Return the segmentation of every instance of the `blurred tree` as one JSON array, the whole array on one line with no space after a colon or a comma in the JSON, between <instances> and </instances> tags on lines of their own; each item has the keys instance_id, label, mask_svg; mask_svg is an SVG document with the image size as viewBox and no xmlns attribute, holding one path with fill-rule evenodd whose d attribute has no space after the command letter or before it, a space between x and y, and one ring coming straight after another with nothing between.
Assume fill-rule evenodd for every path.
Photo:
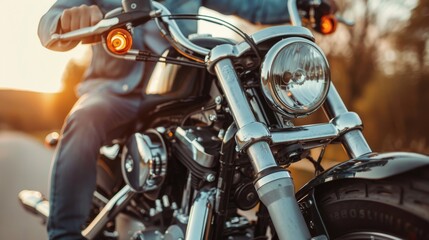
<instances>
[{"instance_id":1,"label":"blurred tree","mask_svg":"<svg viewBox=\"0 0 429 240\"><path fill-rule=\"evenodd\" d=\"M419 64L419 72L424 74L428 72L429 70L427 67L429 64L428 47L429 49L429 1L420 0L415 8L413 9L411 18L401 34L398 34L396 44L397 42L397 48L401 51L411 51L415 53Z\"/></svg>"},{"instance_id":2,"label":"blurred tree","mask_svg":"<svg viewBox=\"0 0 429 240\"><path fill-rule=\"evenodd\" d=\"M355 23L354 27L339 26L335 34L328 36L323 36L316 35L317 41L326 52L331 65L332 79L349 109L358 112L363 120L365 127L364 133L374 151L412 151L429 153L428 145L429 141L427 134L429 117L424 109L429 101L429 81L429 30L429 1L424 0L416 1L384 0L376 1L360 0L356 1L346 0L337 2L340 10L339 14L347 19L352 19Z\"/></svg>"},{"instance_id":3,"label":"blurred tree","mask_svg":"<svg viewBox=\"0 0 429 240\"><path fill-rule=\"evenodd\" d=\"M429 154L429 150L427 146L429 142L427 134L429 129L429 114L425 110L429 101L429 92L428 49L428 40L429 2L421 0L411 12L409 20L399 24L400 28L381 41L381 51L378 55L378 64L372 80L365 88L364 93L355 105L357 110L365 121L365 132L375 151L414 151Z\"/></svg>"},{"instance_id":4,"label":"blurred tree","mask_svg":"<svg viewBox=\"0 0 429 240\"><path fill-rule=\"evenodd\" d=\"M388 38L401 29L401 25L403 21L402 16L397 15L411 8L409 1L391 0L376 1L362 0L355 1L349 0L344 1L337 1L339 9L338 14L354 21L354 26L350 27L340 25L337 32L332 35L319 38L319 42L324 50L326 51L331 63L336 68L333 68L333 77L334 81L344 81L342 82L336 82L337 86L344 95L346 103L350 103L361 97L366 86L373 78L378 66L379 54L383 50L382 45L384 40Z\"/></svg>"}]
</instances>

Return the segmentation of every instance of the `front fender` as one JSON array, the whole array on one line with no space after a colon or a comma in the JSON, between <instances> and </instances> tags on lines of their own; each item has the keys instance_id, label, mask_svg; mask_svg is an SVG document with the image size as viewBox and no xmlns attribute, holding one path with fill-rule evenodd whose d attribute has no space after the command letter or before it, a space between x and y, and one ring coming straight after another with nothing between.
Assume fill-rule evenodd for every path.
<instances>
[{"instance_id":1,"label":"front fender","mask_svg":"<svg viewBox=\"0 0 429 240\"><path fill-rule=\"evenodd\" d=\"M318 186L323 185L330 182L341 181L345 179L380 179L395 176L417 168L429 165L429 156L414 153L396 152L391 153L382 153L384 154L372 153L338 164L327 170L309 182L296 193L296 197L299 203L301 210L313 237L321 235L329 236L321 216L318 209L318 204L316 200L315 191Z\"/></svg>"},{"instance_id":2,"label":"front fender","mask_svg":"<svg viewBox=\"0 0 429 240\"><path fill-rule=\"evenodd\" d=\"M298 191L296 195L298 199L319 185L328 182L340 179L356 178L359 179L380 179L390 177L396 175L424 166L429 165L429 156L415 153L399 152L394 152L390 153L381 153L383 154L373 153L369 154L338 164L327 170L309 182Z\"/></svg>"}]
</instances>

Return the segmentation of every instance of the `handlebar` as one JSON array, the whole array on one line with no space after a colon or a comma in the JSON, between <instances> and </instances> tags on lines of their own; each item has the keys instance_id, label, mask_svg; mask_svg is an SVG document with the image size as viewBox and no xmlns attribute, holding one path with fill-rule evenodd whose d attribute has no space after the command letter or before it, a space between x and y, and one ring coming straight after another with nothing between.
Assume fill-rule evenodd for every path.
<instances>
[{"instance_id":1,"label":"handlebar","mask_svg":"<svg viewBox=\"0 0 429 240\"><path fill-rule=\"evenodd\" d=\"M200 55L205 56L209 54L209 50L194 44L185 37L178 26L175 20L169 18L171 12L162 4L157 2L153 2L154 7L158 9L158 14L167 25L168 29L168 32L161 30L163 35L169 40L172 45L176 47L178 50L186 55L196 53ZM169 37L170 34L171 40Z\"/></svg>"},{"instance_id":2,"label":"handlebar","mask_svg":"<svg viewBox=\"0 0 429 240\"><path fill-rule=\"evenodd\" d=\"M205 57L209 54L210 50L192 43L188 38L184 36L182 32L173 18L171 12L165 6L158 2L152 1L152 4L145 4L153 6L153 9L135 10L127 12L123 10L128 8L124 6L121 8L113 10L114 14L107 13L105 18L93 26L79 29L74 31L52 35L48 45L52 44L57 41L79 41L87 37L104 35L108 32L116 28L126 28L130 31L132 26L136 26L147 22L150 20L155 20L161 33L170 43L176 49L185 56L198 62L203 63ZM295 26L302 26L301 17L298 9L296 0L289 0L287 7L289 12L291 23ZM132 60L136 60L140 51L138 50L132 49L123 55L118 55L108 51L108 52L116 57ZM314 5L321 1L314 0L309 1ZM104 42L106 40L102 38Z\"/></svg>"},{"instance_id":3,"label":"handlebar","mask_svg":"<svg viewBox=\"0 0 429 240\"><path fill-rule=\"evenodd\" d=\"M287 8L288 6L288 11L290 16L290 20L292 24L292 25L297 26L302 26L301 18L297 7L296 0L289 0L288 3Z\"/></svg>"},{"instance_id":4,"label":"handlebar","mask_svg":"<svg viewBox=\"0 0 429 240\"><path fill-rule=\"evenodd\" d=\"M135 22L144 23L152 19L156 20L162 35L180 52L186 56L197 61L201 62L201 60L195 58L195 54L205 56L209 54L209 50L194 44L185 37L178 26L175 20L170 19L171 13L163 4L156 2L152 2L153 6L156 9L149 12L140 12L136 11L127 13L121 13L109 18L103 19L94 26L82 28L80 29L65 33L53 34L48 44L52 44L57 41L79 41L84 38L103 34L118 27L127 27L130 23ZM130 53L121 57L129 59L133 55L137 54L139 51L130 51ZM158 20L162 20L162 21L167 28L163 28ZM118 11L116 8L114 11Z\"/></svg>"}]
</instances>

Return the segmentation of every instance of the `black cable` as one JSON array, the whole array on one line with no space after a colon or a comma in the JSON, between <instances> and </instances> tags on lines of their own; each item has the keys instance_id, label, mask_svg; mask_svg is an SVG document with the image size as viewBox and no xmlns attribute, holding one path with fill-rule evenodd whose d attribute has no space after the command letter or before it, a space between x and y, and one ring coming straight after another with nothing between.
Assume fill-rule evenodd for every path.
<instances>
[{"instance_id":1,"label":"black cable","mask_svg":"<svg viewBox=\"0 0 429 240\"><path fill-rule=\"evenodd\" d=\"M315 174L317 175L324 171L324 168L321 166L321 162L314 160L314 158L309 155L305 157L307 158L306 159L310 161L313 165L315 169ZM320 155L319 156L320 158Z\"/></svg>"},{"instance_id":2,"label":"black cable","mask_svg":"<svg viewBox=\"0 0 429 240\"><path fill-rule=\"evenodd\" d=\"M321 164L324 155L326 150L327 146L331 144L335 139L331 139L325 144L323 146L317 160L315 160L309 155L305 158L307 159L311 162L312 162L315 168L315 174L318 175L322 172L324 171L324 169Z\"/></svg>"},{"instance_id":3,"label":"black cable","mask_svg":"<svg viewBox=\"0 0 429 240\"><path fill-rule=\"evenodd\" d=\"M167 57L160 55L156 55L149 51L139 51L138 55L136 56L136 60L139 61L159 62L166 63L176 64L185 66L202 68L206 68L205 64L195 62L191 62L187 60L180 60L176 58Z\"/></svg>"},{"instance_id":4,"label":"black cable","mask_svg":"<svg viewBox=\"0 0 429 240\"><path fill-rule=\"evenodd\" d=\"M180 126L184 126L185 122L193 115L198 113L202 113L207 110L213 109L217 106L216 103L210 103L206 106L201 108L203 109L196 110L187 114L183 119L180 124Z\"/></svg>"},{"instance_id":5,"label":"black cable","mask_svg":"<svg viewBox=\"0 0 429 240\"><path fill-rule=\"evenodd\" d=\"M167 17L171 19L188 20L200 20L216 24L227 28L231 30L238 35L245 41L246 41L254 52L257 57L258 61L258 63L254 65L256 66L260 66L259 65L262 61L262 59L257 46L256 44L250 36L234 25L224 20L214 17L205 15L191 14L176 14L172 15L162 15L158 18Z\"/></svg>"}]
</instances>

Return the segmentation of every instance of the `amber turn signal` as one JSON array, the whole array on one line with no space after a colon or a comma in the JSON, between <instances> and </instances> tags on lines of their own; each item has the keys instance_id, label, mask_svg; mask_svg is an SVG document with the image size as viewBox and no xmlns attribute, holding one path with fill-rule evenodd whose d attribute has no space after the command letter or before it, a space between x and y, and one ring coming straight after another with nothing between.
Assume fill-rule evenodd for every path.
<instances>
[{"instance_id":1,"label":"amber turn signal","mask_svg":"<svg viewBox=\"0 0 429 240\"><path fill-rule=\"evenodd\" d=\"M332 15L325 15L327 16L322 16L321 20L320 18L319 28L319 32L323 34L330 34L334 32L335 32L337 25L337 19Z\"/></svg>"},{"instance_id":2,"label":"amber turn signal","mask_svg":"<svg viewBox=\"0 0 429 240\"><path fill-rule=\"evenodd\" d=\"M107 46L109 50L113 53L118 54L125 54L131 49L132 43L132 37L129 31L126 30L122 28L119 28L111 30L107 36Z\"/></svg>"}]
</instances>

